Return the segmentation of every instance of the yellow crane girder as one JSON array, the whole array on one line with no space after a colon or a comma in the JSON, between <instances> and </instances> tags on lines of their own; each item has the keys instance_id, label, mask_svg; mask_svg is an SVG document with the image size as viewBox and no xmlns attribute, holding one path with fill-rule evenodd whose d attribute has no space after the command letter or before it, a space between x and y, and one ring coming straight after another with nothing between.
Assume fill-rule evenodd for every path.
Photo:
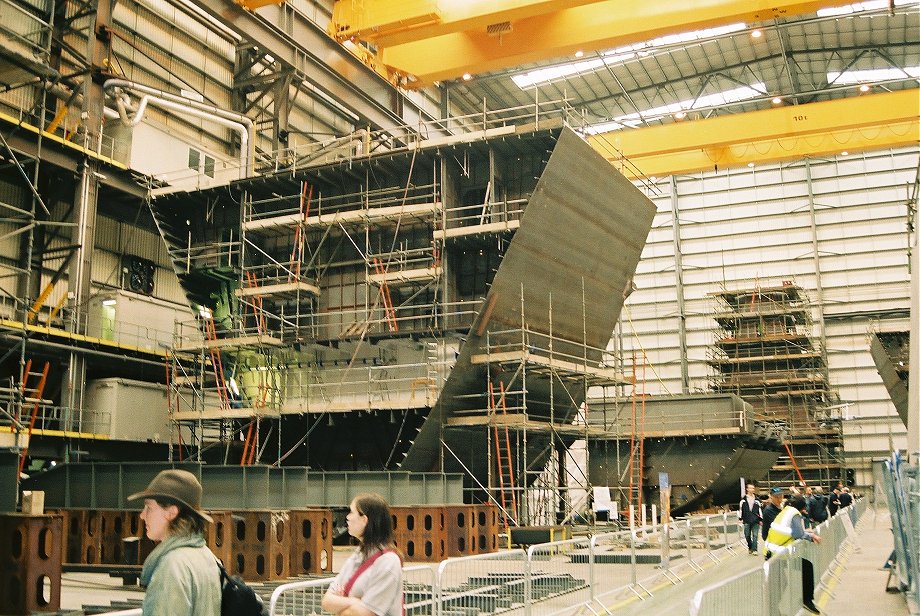
<instances>
[{"instance_id":1,"label":"yellow crane girder","mask_svg":"<svg viewBox=\"0 0 920 616\"><path fill-rule=\"evenodd\" d=\"M468 73L472 74L508 68L542 60L572 56L578 51L587 52L614 48L650 40L657 37L742 22L759 23L774 19L815 12L819 9L850 4L844 0L807 1L801 0L658 0L652 2L624 2L617 0L587 3L528 2L520 0L507 0L495 3L488 16L499 21L472 17L443 24L444 32L439 31L438 24L430 23L421 32L427 32L429 37L413 41L406 27L387 38L377 38L379 62L407 78L409 87L424 87L437 81L456 78ZM497 6L515 8L522 17L508 19L514 12L502 13ZM467 29L452 32L460 24ZM544 8L553 8L545 12L536 12ZM367 27L357 30L367 33Z\"/></svg>"},{"instance_id":2,"label":"yellow crane girder","mask_svg":"<svg viewBox=\"0 0 920 616\"><path fill-rule=\"evenodd\" d=\"M281 4L286 0L235 0L239 5L248 10L253 11L264 6Z\"/></svg>"},{"instance_id":3,"label":"yellow crane girder","mask_svg":"<svg viewBox=\"0 0 920 616\"><path fill-rule=\"evenodd\" d=\"M848 98L697 120L688 120L650 127L613 131L589 137L589 142L628 177L651 177L760 164L809 157L917 145L920 141L920 89L915 88L896 92L863 95Z\"/></svg>"},{"instance_id":4,"label":"yellow crane girder","mask_svg":"<svg viewBox=\"0 0 920 616\"><path fill-rule=\"evenodd\" d=\"M469 0L449 2L429 0L337 0L333 8L330 33L340 40L355 38L383 47L392 46L451 33L486 28L494 25L558 11L582 5L595 3L600 0Z\"/></svg>"}]
</instances>

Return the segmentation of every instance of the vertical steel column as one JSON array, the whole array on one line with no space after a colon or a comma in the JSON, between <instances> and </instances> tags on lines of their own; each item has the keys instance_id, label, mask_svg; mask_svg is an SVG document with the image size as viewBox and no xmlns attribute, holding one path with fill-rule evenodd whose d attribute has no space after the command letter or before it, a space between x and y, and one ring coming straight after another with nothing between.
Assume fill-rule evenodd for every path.
<instances>
[{"instance_id":1,"label":"vertical steel column","mask_svg":"<svg viewBox=\"0 0 920 616\"><path fill-rule=\"evenodd\" d=\"M813 262L815 272L816 298L816 303L818 311L819 335L824 375L829 382L829 365L826 347L826 341L823 287L817 231L816 214L810 160L805 158L806 185L808 193Z\"/></svg>"},{"instance_id":2,"label":"vertical steel column","mask_svg":"<svg viewBox=\"0 0 920 616\"><path fill-rule=\"evenodd\" d=\"M920 232L915 230L914 241L911 258L911 295L909 354L910 369L908 384L908 391L913 393L909 397L907 431L907 450L910 460L915 464L920 463L920 394L920 349Z\"/></svg>"},{"instance_id":3,"label":"vertical steel column","mask_svg":"<svg viewBox=\"0 0 920 616\"><path fill-rule=\"evenodd\" d=\"M684 293L682 255L680 235L680 227L678 201L678 188L676 178L671 175L670 181L672 220L673 242L675 265L676 293L677 298L679 345L681 368L681 393L685 394L689 393L689 378L685 304L684 299Z\"/></svg>"},{"instance_id":4,"label":"vertical steel column","mask_svg":"<svg viewBox=\"0 0 920 616\"><path fill-rule=\"evenodd\" d=\"M87 324L83 315L92 290L92 255L95 242L95 228L98 194L98 183L97 162L85 158L80 169L74 199L76 217L72 243L77 247L68 272L68 282L73 311L68 329L75 333L84 333ZM93 27L88 29L86 55L92 70L83 81L84 102L82 115L84 134L84 147L97 152L101 150L104 97L101 80L95 78L97 74L107 69L111 50L110 30L114 0L101 0L95 4ZM70 353L62 382L61 398L64 407L70 409L81 409L86 373L85 358L82 354Z\"/></svg>"}]
</instances>

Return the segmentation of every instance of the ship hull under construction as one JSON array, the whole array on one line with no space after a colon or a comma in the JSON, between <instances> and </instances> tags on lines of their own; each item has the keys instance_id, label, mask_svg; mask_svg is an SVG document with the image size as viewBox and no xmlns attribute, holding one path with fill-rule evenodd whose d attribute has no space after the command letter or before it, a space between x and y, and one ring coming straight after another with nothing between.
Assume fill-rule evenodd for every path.
<instances>
[{"instance_id":1,"label":"ship hull under construction","mask_svg":"<svg viewBox=\"0 0 920 616\"><path fill-rule=\"evenodd\" d=\"M593 410L591 423L617 429L618 435L589 441L589 481L596 486L610 486L612 494L620 494L622 503L637 502L640 489L642 503L661 505L661 482L665 474L670 490L670 509L672 515L737 503L743 493L741 480L757 482L765 478L782 451L781 435L753 420L751 406L734 395L718 394L701 394L649 398L641 405L621 402L615 403L593 400L589 404Z\"/></svg>"},{"instance_id":2,"label":"ship hull under construction","mask_svg":"<svg viewBox=\"0 0 920 616\"><path fill-rule=\"evenodd\" d=\"M163 194L151 206L181 283L199 318L178 333L172 356L173 417L193 433L192 449L225 460L303 465L326 470L393 470L459 472L465 474L470 497L526 510L523 495L552 457L587 432L572 424L591 386L626 385L606 350L656 212L653 203L570 128L552 118L538 126L510 126L387 149L362 139L337 143L338 150L310 155L308 163L214 189ZM532 519L525 510L513 521Z\"/></svg>"}]
</instances>

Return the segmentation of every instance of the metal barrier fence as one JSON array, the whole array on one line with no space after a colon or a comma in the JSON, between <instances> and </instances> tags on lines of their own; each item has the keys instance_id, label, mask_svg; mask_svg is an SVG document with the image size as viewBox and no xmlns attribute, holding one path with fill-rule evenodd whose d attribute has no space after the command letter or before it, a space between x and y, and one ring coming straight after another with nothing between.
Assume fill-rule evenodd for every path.
<instances>
[{"instance_id":1,"label":"metal barrier fence","mask_svg":"<svg viewBox=\"0 0 920 616\"><path fill-rule=\"evenodd\" d=\"M565 613L571 610L572 603L582 603L589 600L593 591L592 581L600 577L592 573L596 565L594 537L567 540L534 545L527 550L527 567L525 579L525 604L529 602L531 606L530 614L537 616L546 616Z\"/></svg>"},{"instance_id":2,"label":"metal barrier fence","mask_svg":"<svg viewBox=\"0 0 920 616\"><path fill-rule=\"evenodd\" d=\"M915 611L920 605L920 465L906 463L898 452L894 452L889 460L884 461L882 472L887 503L890 512L894 542L894 559L892 576L896 579L898 587L908 593L908 602Z\"/></svg>"},{"instance_id":3,"label":"metal barrier fence","mask_svg":"<svg viewBox=\"0 0 920 616\"><path fill-rule=\"evenodd\" d=\"M590 605L605 606L637 596L644 598L652 596L650 589L662 584L673 585L681 583L685 577L719 561L726 555L745 548L736 515L727 513L676 520L667 528L657 524L582 538L543 543L520 549L448 559L434 567L423 565L403 567L403 580L405 616L452 616L460 614L501 613L528 616L552 616L572 613ZM322 598L334 577L285 583L275 588L269 601L270 616L320 616ZM140 616L140 610L111 613L105 616Z\"/></svg>"},{"instance_id":4,"label":"metal barrier fence","mask_svg":"<svg viewBox=\"0 0 920 616\"><path fill-rule=\"evenodd\" d=\"M699 603L691 605L691 613L701 616L708 614L744 614L752 616L762 616L757 604L755 598L764 594L764 573L762 567L754 570L735 575L718 584L706 588L698 592L695 598Z\"/></svg>"},{"instance_id":5,"label":"metal barrier fence","mask_svg":"<svg viewBox=\"0 0 920 616\"><path fill-rule=\"evenodd\" d=\"M440 563L437 572L436 606L432 614L441 614L495 612L498 608L507 609L523 606L529 593L527 574L527 553L523 550L517 549L501 552L448 559Z\"/></svg>"},{"instance_id":6,"label":"metal barrier fence","mask_svg":"<svg viewBox=\"0 0 920 616\"><path fill-rule=\"evenodd\" d=\"M819 544L802 541L795 542L789 552L772 558L762 567L732 577L697 591L691 603L690 616L721 616L725 614L744 613L750 616L793 616L801 610L803 602L803 568L810 566L813 570L813 582L816 589L824 585L833 574L832 568L847 544L847 540L853 532L854 518L858 521L867 509L868 500L862 499L818 526L816 530L823 541Z\"/></svg>"},{"instance_id":7,"label":"metal barrier fence","mask_svg":"<svg viewBox=\"0 0 920 616\"><path fill-rule=\"evenodd\" d=\"M321 603L323 597L334 578L330 577L319 579L301 581L280 585L272 593L269 604L269 613L273 616L313 616L322 614Z\"/></svg>"}]
</instances>

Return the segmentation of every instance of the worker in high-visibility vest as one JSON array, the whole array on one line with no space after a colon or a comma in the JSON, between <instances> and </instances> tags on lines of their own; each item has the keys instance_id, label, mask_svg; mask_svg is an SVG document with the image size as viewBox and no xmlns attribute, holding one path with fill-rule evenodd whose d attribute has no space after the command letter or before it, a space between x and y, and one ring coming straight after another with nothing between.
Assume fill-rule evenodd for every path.
<instances>
[{"instance_id":1,"label":"worker in high-visibility vest","mask_svg":"<svg viewBox=\"0 0 920 616\"><path fill-rule=\"evenodd\" d=\"M780 512L770 525L765 544L765 553L766 559L790 551L792 544L800 538L817 544L821 542L821 537L814 532L805 528L803 514L808 506L803 496L795 496L790 501ZM815 614L820 614L819 609L814 604L814 574L812 562L802 558L802 587L803 605L806 610Z\"/></svg>"},{"instance_id":2,"label":"worker in high-visibility vest","mask_svg":"<svg viewBox=\"0 0 920 616\"><path fill-rule=\"evenodd\" d=\"M769 528L765 544L767 554L774 555L786 552L795 540L802 539L816 543L820 543L820 537L810 530L805 528L803 514L808 505L802 496L796 496L791 499L789 504L784 507L772 522Z\"/></svg>"}]
</instances>

